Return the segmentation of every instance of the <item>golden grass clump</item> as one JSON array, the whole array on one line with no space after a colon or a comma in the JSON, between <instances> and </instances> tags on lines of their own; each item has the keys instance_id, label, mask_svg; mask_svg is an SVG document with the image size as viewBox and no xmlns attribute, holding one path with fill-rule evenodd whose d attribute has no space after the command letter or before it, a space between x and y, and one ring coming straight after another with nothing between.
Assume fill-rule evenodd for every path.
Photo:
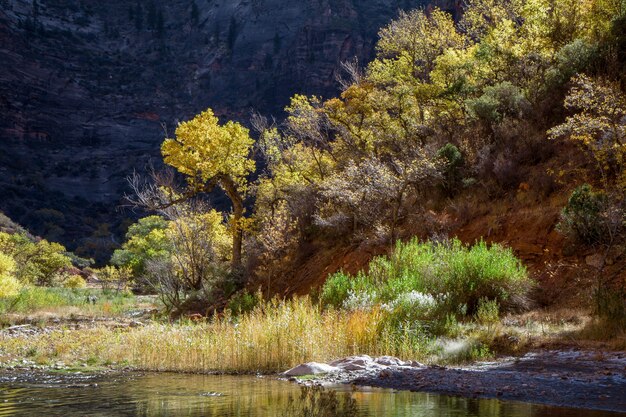
<instances>
[{"instance_id":1,"label":"golden grass clump","mask_svg":"<svg viewBox=\"0 0 626 417\"><path fill-rule=\"evenodd\" d=\"M311 361L328 361L336 358L359 353L382 354L394 354L383 348L392 344L379 339L377 332L378 311L348 313L331 310L323 311L306 297L284 302L273 301L259 307L237 320L229 316L217 318L208 323L199 325L151 325L123 335L123 346L128 346L129 362L143 369L178 371L271 372L287 369L300 363Z\"/></svg>"},{"instance_id":2,"label":"golden grass clump","mask_svg":"<svg viewBox=\"0 0 626 417\"><path fill-rule=\"evenodd\" d=\"M381 314L379 310L348 312L321 309L306 297L287 301L271 301L238 318L227 315L202 324L151 324L143 327L122 329L102 328L86 330L58 330L24 339L0 336L0 362L13 358L34 357L38 362L61 361L68 363L87 362L97 358L100 363L124 363L144 370L195 372L272 372L283 371L300 363L312 361L328 361L353 354L391 355L412 358L420 357L421 348L409 338L378 331Z\"/></svg>"}]
</instances>

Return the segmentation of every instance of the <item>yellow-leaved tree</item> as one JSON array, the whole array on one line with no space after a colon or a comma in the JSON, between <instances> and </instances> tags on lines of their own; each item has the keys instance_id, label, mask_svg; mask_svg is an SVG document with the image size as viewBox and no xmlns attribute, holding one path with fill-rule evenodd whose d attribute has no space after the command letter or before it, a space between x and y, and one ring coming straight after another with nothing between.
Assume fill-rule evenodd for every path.
<instances>
[{"instance_id":1,"label":"yellow-leaved tree","mask_svg":"<svg viewBox=\"0 0 626 417\"><path fill-rule=\"evenodd\" d=\"M626 94L622 93L618 83L600 79L594 79L584 75L580 75L573 78L573 86L565 100L565 109L577 111L574 115L568 117L564 123L550 130L549 134L551 138L567 137L581 144L584 148L588 149L596 161L598 169L602 176L605 189L609 189L613 179L622 194L626 188L626 127L624 123L626 116Z\"/></svg>"},{"instance_id":2,"label":"yellow-leaved tree","mask_svg":"<svg viewBox=\"0 0 626 417\"><path fill-rule=\"evenodd\" d=\"M0 252L0 299L12 297L16 296L21 288L21 283L17 280L13 274L15 269L15 261L11 257Z\"/></svg>"},{"instance_id":3,"label":"yellow-leaved tree","mask_svg":"<svg viewBox=\"0 0 626 417\"><path fill-rule=\"evenodd\" d=\"M255 168L255 163L251 156L252 149L254 142L247 129L238 123L231 121L221 125L211 109L207 109L189 121L180 123L175 132L175 138L166 139L161 148L164 162L186 176L192 194L211 191L215 186L220 187L231 201L233 210L230 224L233 241L231 262L234 271L241 267L245 207L244 200L247 189L247 177Z\"/></svg>"}]
</instances>

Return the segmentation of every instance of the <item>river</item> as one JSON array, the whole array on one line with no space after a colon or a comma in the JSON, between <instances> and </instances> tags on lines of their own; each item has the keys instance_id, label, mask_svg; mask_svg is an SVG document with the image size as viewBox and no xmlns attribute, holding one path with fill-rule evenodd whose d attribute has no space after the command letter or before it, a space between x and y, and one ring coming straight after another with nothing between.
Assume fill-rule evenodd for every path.
<instances>
[{"instance_id":1,"label":"river","mask_svg":"<svg viewBox=\"0 0 626 417\"><path fill-rule=\"evenodd\" d=\"M188 416L253 417L257 416L296 417L300 415L296 410L298 402L302 402L300 388L297 384L270 377L240 376L224 376L142 373L119 373L99 375L73 374L10 373L2 371L0 375L0 416L157 416ZM594 417L619 415L614 413L551 407L525 403L506 402L493 399L469 399L424 393L400 392L381 389L360 389L354 392L347 386L334 388L340 391L337 396L340 400L349 395L354 400L352 416L429 417ZM311 416L334 416L320 412Z\"/></svg>"}]
</instances>

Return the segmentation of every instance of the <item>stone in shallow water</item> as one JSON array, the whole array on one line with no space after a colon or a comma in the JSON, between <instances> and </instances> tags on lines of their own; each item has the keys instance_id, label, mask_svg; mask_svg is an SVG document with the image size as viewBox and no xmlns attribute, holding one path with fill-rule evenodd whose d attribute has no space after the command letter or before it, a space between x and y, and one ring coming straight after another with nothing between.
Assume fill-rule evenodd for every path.
<instances>
[{"instance_id":1,"label":"stone in shallow water","mask_svg":"<svg viewBox=\"0 0 626 417\"><path fill-rule=\"evenodd\" d=\"M311 362L299 365L283 373L287 376L297 376L314 375L330 373L337 372L341 370L336 367L332 366L322 363Z\"/></svg>"}]
</instances>

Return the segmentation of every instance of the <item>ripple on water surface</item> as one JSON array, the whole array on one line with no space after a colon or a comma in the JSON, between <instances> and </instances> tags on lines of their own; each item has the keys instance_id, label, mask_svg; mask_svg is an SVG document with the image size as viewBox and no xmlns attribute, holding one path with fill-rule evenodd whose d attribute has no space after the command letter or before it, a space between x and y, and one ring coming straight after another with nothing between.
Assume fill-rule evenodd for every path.
<instances>
[{"instance_id":1,"label":"ripple on water surface","mask_svg":"<svg viewBox=\"0 0 626 417\"><path fill-rule=\"evenodd\" d=\"M91 376L87 375L39 375L16 374L0 376L0 416L30 416L41 414L47 416L176 416L298 417L293 401L300 401L300 388L295 384L270 378L169 374L123 374ZM356 409L350 416L431 417L598 417L619 415L614 413L548 407L537 405L490 400L468 399L421 393L399 392L371 389L351 393Z\"/></svg>"}]
</instances>

